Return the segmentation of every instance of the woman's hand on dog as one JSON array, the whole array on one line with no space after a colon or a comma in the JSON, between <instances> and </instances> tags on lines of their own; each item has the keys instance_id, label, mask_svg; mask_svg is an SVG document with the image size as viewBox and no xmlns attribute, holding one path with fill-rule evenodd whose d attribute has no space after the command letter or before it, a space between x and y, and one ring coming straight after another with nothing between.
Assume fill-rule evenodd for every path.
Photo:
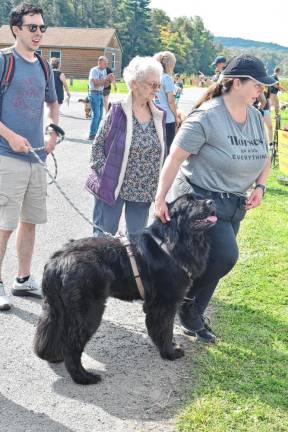
<instances>
[{"instance_id":1,"label":"woman's hand on dog","mask_svg":"<svg viewBox=\"0 0 288 432\"><path fill-rule=\"evenodd\" d=\"M159 219L163 222L161 223L166 223L170 221L170 218L167 205L165 201L165 199L157 198L155 200L155 209L154 213L156 217L161 218Z\"/></svg>"}]
</instances>

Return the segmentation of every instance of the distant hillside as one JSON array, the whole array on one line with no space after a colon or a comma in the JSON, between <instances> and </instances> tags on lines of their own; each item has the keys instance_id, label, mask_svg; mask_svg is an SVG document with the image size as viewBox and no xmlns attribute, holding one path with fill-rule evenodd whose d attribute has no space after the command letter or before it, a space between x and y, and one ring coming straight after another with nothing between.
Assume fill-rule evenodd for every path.
<instances>
[{"instance_id":1,"label":"distant hillside","mask_svg":"<svg viewBox=\"0 0 288 432\"><path fill-rule=\"evenodd\" d=\"M220 44L227 48L235 48L239 49L243 48L252 49L261 49L277 51L288 52L288 47L283 46L273 43L256 41L247 39L227 37L214 37L215 42Z\"/></svg>"}]
</instances>

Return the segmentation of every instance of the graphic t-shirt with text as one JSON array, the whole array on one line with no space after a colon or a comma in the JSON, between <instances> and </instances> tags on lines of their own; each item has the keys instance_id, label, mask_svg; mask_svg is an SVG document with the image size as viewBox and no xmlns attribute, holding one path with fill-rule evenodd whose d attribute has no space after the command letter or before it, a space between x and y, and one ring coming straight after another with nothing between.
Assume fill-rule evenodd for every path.
<instances>
[{"instance_id":1,"label":"graphic t-shirt with text","mask_svg":"<svg viewBox=\"0 0 288 432\"><path fill-rule=\"evenodd\" d=\"M181 167L181 172L194 184L211 191L244 194L254 182L262 171L266 162L268 155L267 142L262 117L258 110L251 106L247 107L247 118L245 123L237 123L232 117L227 109L222 96L205 103L185 120L172 144L180 147L191 154Z\"/></svg>"}]
</instances>

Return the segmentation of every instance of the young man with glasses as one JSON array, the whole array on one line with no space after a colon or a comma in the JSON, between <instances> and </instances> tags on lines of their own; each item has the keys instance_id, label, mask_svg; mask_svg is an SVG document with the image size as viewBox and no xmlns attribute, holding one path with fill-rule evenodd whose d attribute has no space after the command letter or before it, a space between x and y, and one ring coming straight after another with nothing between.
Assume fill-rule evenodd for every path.
<instances>
[{"instance_id":1,"label":"young man with glasses","mask_svg":"<svg viewBox=\"0 0 288 432\"><path fill-rule=\"evenodd\" d=\"M40 147L45 146L45 150L38 152L39 157L44 161L48 153L52 152L55 147L57 135L53 131L44 144L43 127L43 120L44 102L47 102L49 122L57 124L59 111L53 78L53 74L50 70L46 78L41 65L35 54L39 47L46 29L43 19L43 9L24 3L13 8L9 16L9 24L15 40L13 48L13 55L15 63L14 74L7 91L3 94L0 122L0 310L6 310L10 308L10 301L5 292L1 273L1 269L8 241L13 230L17 228L16 245L18 261L18 274L13 283L12 294L18 296L32 296L41 297L41 290L30 274L30 269L34 245L36 224L46 222L46 176L44 168L29 151L30 147ZM0 78L4 71L4 55L0 54Z\"/></svg>"}]
</instances>

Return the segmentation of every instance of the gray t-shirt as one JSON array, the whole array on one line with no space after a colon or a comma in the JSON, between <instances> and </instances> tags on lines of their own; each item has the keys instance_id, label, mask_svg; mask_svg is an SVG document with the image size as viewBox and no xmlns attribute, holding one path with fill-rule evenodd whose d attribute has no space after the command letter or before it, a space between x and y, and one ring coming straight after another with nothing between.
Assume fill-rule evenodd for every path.
<instances>
[{"instance_id":1,"label":"gray t-shirt","mask_svg":"<svg viewBox=\"0 0 288 432\"><path fill-rule=\"evenodd\" d=\"M196 110L185 120L173 142L173 146L177 146L192 154L181 165L180 171L190 182L207 190L218 192L228 192L243 195L257 178L263 169L268 155L268 151L265 132L261 114L252 106L248 106L247 121L242 124L237 123L231 116L221 96L204 103L200 108Z\"/></svg>"},{"instance_id":2,"label":"gray t-shirt","mask_svg":"<svg viewBox=\"0 0 288 432\"><path fill-rule=\"evenodd\" d=\"M106 67L105 69L101 69L97 66L92 68L89 73L89 90L91 91L95 91L95 90L99 91L103 91L104 87L104 85L100 86L95 86L92 80L93 79L99 80L105 78L107 75Z\"/></svg>"},{"instance_id":3,"label":"gray t-shirt","mask_svg":"<svg viewBox=\"0 0 288 432\"><path fill-rule=\"evenodd\" d=\"M46 84L44 72L38 59L32 63L24 59L14 49L15 65L14 75L9 87L3 97L2 112L0 121L7 127L16 133L26 138L32 147L40 147L44 146L43 121L44 101L51 103L57 100L54 83L53 73L50 70L50 76L48 80L46 94L45 91ZM0 135L0 155L12 157L29 162L38 162L32 153L24 153L14 152L5 139ZM43 151L36 152L43 161L48 155ZM3 57L0 53L0 76L2 76L3 68Z\"/></svg>"}]
</instances>

